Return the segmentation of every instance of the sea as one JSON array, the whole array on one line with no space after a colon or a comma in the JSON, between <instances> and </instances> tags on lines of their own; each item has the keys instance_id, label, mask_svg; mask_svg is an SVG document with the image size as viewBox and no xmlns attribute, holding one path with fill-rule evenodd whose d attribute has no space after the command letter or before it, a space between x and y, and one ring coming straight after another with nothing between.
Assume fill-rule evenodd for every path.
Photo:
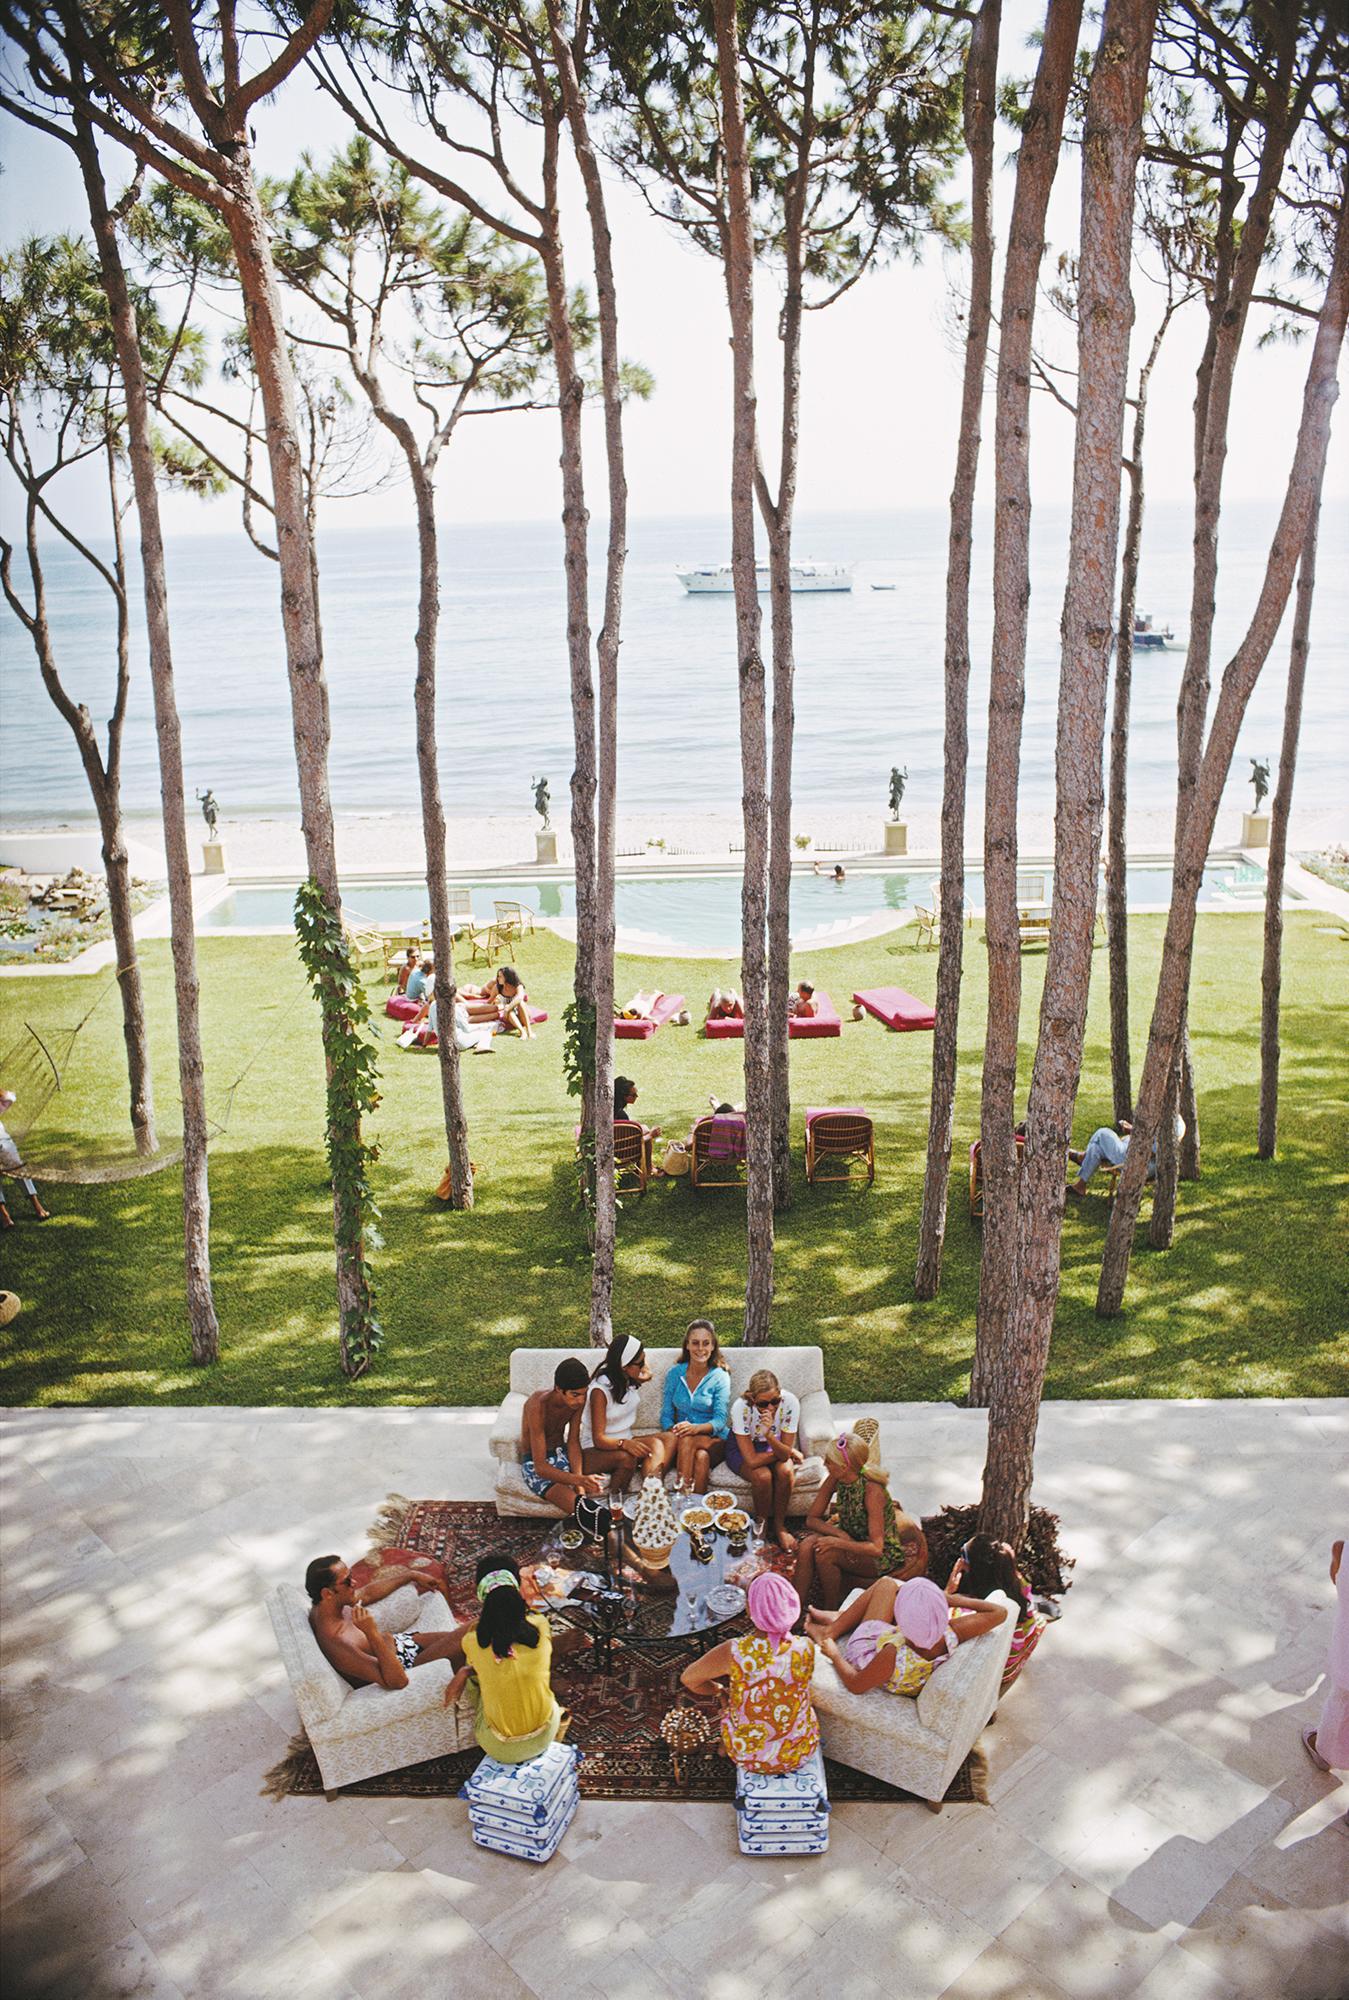
<instances>
[{"instance_id":1,"label":"sea","mask_svg":"<svg viewBox=\"0 0 1349 2000\"><path fill-rule=\"evenodd\" d=\"M796 595L796 797L803 809L885 812L890 767L907 768L906 811L930 822L940 808L947 510L937 506L892 513L800 515L795 542L799 556L857 565L851 594ZM564 816L572 759L560 527L540 521L443 527L438 740L447 813L531 812L533 779L548 776L556 818ZM736 810L740 787L733 599L684 593L676 567L728 559L725 518L633 520L626 574L619 715L620 808ZM275 568L235 531L179 537L168 548L171 613L188 791L211 786L225 818L299 812ZM337 510L320 539L322 614L332 713L331 791L340 812L414 811L417 803L413 705L416 551L412 528L343 526ZM1130 755L1131 808L1164 822L1175 793L1174 709L1188 615L1189 507L1157 504L1148 511L1140 605L1179 635L1177 649L1136 655ZM73 739L43 690L27 635L8 612L0 620L0 812L9 825L93 816ZM1325 508L1297 786L1299 807L1334 814L1345 798L1349 749L1349 500ZM1035 509L1021 800L1024 813L1051 814L1061 611L1067 558L1067 507ZM72 550L50 546L45 560L55 650L69 691L103 723L113 688L113 630L107 589ZM1223 511L1215 670L1238 643L1257 595L1275 515L1272 504L1232 503ZM1249 758L1278 759L1291 606L1244 723L1225 805L1249 804ZM971 826L981 808L991 621L990 520L978 517L972 611ZM157 812L158 777L140 605L121 784L128 813ZM594 524L595 623L602 584L603 523Z\"/></svg>"}]
</instances>

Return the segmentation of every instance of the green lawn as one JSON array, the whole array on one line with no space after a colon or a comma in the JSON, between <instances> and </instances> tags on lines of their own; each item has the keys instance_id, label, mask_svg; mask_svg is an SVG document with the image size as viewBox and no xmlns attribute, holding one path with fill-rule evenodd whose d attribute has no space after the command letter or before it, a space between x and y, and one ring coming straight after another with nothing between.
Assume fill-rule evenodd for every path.
<instances>
[{"instance_id":1,"label":"green lawn","mask_svg":"<svg viewBox=\"0 0 1349 2000\"><path fill-rule=\"evenodd\" d=\"M351 1387L336 1374L330 1208L321 1144L321 1065L314 1013L289 939L202 940L203 1004L212 1112L221 1117L228 1086L255 1054L212 1153L213 1254L223 1358L215 1370L194 1371L187 1359L180 1270L180 1177L173 1171L117 1185L52 1187L53 1222L36 1227L18 1199L19 1228L0 1243L6 1284L23 1295L24 1313L0 1335L0 1399L7 1403L484 1403L502 1394L512 1345L573 1343L584 1336L588 1268L569 1164L573 1111L560 1076L560 1017L569 975L569 948L539 934L519 954L533 995L553 1016L534 1045L507 1042L465 1065L474 1157L484 1171L475 1212L452 1215L431 1197L445 1161L434 1058L401 1052L387 1033L378 1176L386 1243L375 1264L386 1343L370 1377ZM1204 1181L1185 1188L1174 1250L1156 1255L1140 1238L1125 1318L1104 1324L1091 1311L1108 1206L1093 1198L1066 1217L1063 1290L1046 1391L1052 1396L1321 1395L1345 1390L1349 1348L1343 1250L1346 1171L1345 948L1310 914L1290 917L1285 940L1283 1101L1278 1162L1254 1158L1261 921L1251 914L1200 919L1193 1014L1203 1117ZM968 935L957 1143L944 1287L937 1302L919 1306L911 1296L932 1040L846 1022L841 1040L792 1044L794 1125L806 1103L861 1101L878 1121L875 1190L797 1188L797 1204L779 1223L775 1328L779 1340L822 1344L830 1389L840 1400L959 1398L966 1385L977 1285L978 1236L966 1213L964 1152L976 1124L984 991L982 932ZM629 1201L621 1218L615 1322L655 1343L672 1343L696 1311L737 1339L743 1295L744 1197L671 1182ZM118 1012L110 993L80 1036L65 1084L28 1146L34 1161L75 1148L101 1158L123 1144L125 1085ZM681 1133L713 1092L739 1094L739 1049L668 1028L651 1043L619 1045L647 1119ZM799 960L845 1011L854 984L896 983L931 996L937 961L906 932ZM91 979L0 982L0 1051L31 1021L39 1031L77 1020L97 989ZM176 1128L176 1071L167 944L143 948L162 1126ZM1077 1134L1108 1118L1105 951L1098 950ZM686 992L695 1010L725 965L622 961L619 990L656 984ZM1135 1048L1141 1050L1163 919L1134 918ZM1026 957L1022 1050L1028 1064L1044 960Z\"/></svg>"}]
</instances>

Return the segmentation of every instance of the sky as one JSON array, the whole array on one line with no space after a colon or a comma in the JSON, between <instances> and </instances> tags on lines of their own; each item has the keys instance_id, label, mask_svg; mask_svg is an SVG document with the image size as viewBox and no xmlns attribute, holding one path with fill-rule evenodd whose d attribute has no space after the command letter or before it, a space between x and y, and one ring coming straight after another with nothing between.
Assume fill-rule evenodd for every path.
<instances>
[{"instance_id":1,"label":"sky","mask_svg":"<svg viewBox=\"0 0 1349 2000\"><path fill-rule=\"evenodd\" d=\"M949 490L958 420L960 358L948 330L952 287L963 282L964 259L935 247L925 258L872 273L826 312L807 315L803 347L800 509L811 514L945 505ZM638 193L609 176L622 349L656 377L655 396L627 408L624 439L633 516L714 515L726 509L729 480L730 361L725 302L716 263L649 212ZM438 512L446 522L538 520L557 514L560 488L556 415L537 412L481 418L460 427L439 475ZM1225 490L1230 499L1261 498L1283 488L1299 413L1308 345L1259 347L1248 336L1236 385ZM0 118L4 239L82 225L82 194L66 150ZM1201 315L1193 308L1177 320L1152 383L1147 479L1151 498L1181 500L1190 490L1191 399L1202 333ZM342 115L302 78L255 113L259 170L279 174L292 167L302 146L322 158L345 138ZM1048 504L1071 495L1072 420L1046 397L1036 397L1032 434L1034 497ZM771 273L761 272L758 287L758 387L769 465L774 457L777 290ZM375 492L327 504L334 526L393 525L413 520L407 484L395 480ZM167 495L163 506L169 534L226 531L237 515L233 504ZM1035 61L1026 39L1043 14L1030 0L1013 0L1004 10L1002 73L1027 73ZM1075 245L1079 155L1065 152L1050 218L1051 255ZM586 222L574 181L565 210L573 281L585 281ZM1136 285L1136 348L1149 340L1161 304L1157 289L1141 274ZM602 512L602 443L597 409L586 416L592 513ZM1349 448L1342 415L1327 478L1328 495L1349 493ZM1012 133L999 128L998 227L1004 229L1012 182ZM101 494L92 474L71 513L81 531L98 532ZM981 498L988 498L991 452L984 450ZM125 178L110 154L109 178Z\"/></svg>"}]
</instances>

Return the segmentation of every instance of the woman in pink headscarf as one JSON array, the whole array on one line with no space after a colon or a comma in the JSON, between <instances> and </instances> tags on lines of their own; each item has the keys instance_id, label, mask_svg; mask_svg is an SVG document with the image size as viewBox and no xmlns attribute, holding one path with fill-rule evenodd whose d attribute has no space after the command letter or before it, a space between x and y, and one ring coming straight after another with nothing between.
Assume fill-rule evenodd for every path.
<instances>
[{"instance_id":1,"label":"woman in pink headscarf","mask_svg":"<svg viewBox=\"0 0 1349 2000\"><path fill-rule=\"evenodd\" d=\"M1344 1540L1336 1540L1332 1546L1329 1575L1337 1591L1337 1606L1328 1659L1326 1695L1317 1727L1302 1731L1303 1745L1312 1761L1321 1770L1349 1771L1349 1566L1343 1563ZM1345 1815L1345 1825L1349 1829L1349 1814Z\"/></svg>"},{"instance_id":2,"label":"woman in pink headscarf","mask_svg":"<svg viewBox=\"0 0 1349 2000\"><path fill-rule=\"evenodd\" d=\"M859 1695L881 1687L892 1694L917 1696L940 1663L961 1643L996 1627L1008 1616L1006 1606L945 1593L927 1577L900 1582L884 1576L832 1617L812 1610L807 1615L807 1632L816 1639L846 1688Z\"/></svg>"},{"instance_id":3,"label":"woman in pink headscarf","mask_svg":"<svg viewBox=\"0 0 1349 2000\"><path fill-rule=\"evenodd\" d=\"M815 1643L792 1630L801 1613L800 1598L790 1582L771 1570L755 1578L748 1591L748 1611L756 1632L725 1642L689 1665L681 1676L683 1687L702 1700L714 1693L715 1683L729 1682L722 1724L724 1754L749 1771L773 1774L795 1771L819 1745L819 1729L810 1696L815 1657Z\"/></svg>"}]
</instances>

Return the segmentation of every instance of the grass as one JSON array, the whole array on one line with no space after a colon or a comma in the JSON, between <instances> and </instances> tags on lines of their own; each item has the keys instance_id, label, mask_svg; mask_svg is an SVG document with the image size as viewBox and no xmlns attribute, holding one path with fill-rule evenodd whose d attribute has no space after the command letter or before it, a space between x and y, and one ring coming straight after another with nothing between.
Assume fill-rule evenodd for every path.
<instances>
[{"instance_id":1,"label":"grass","mask_svg":"<svg viewBox=\"0 0 1349 2000\"><path fill-rule=\"evenodd\" d=\"M212 1115L224 1116L228 1087L248 1065L212 1151L213 1255L223 1360L209 1371L189 1365L181 1279L181 1178L175 1171L106 1186L52 1186L53 1222L36 1227L18 1199L19 1229L3 1238L4 1282L24 1297L23 1314L0 1334L0 1402L21 1403L490 1403L503 1394L514 1344L566 1345L584 1339L588 1274L569 1157L574 1113L560 1075L560 1017L569 979L570 949L542 933L519 953L533 995L553 1016L535 1045L508 1042L465 1065L473 1154L483 1172L476 1211L456 1216L431 1198L445 1159L434 1058L399 1051L387 1026L378 1179L386 1244L375 1262L386 1343L369 1378L350 1386L337 1375L330 1205L321 1141L322 1078L315 1014L288 938L202 939L203 1011ZM1343 946L1306 913L1286 921L1280 1154L1274 1163L1255 1159L1261 919L1228 913L1200 918L1192 1014L1203 1118L1204 1180L1184 1188L1174 1249L1154 1254L1141 1234L1124 1317L1102 1323L1091 1310L1108 1205L1096 1198L1071 1209L1065 1223L1063 1285L1046 1391L1053 1397L1320 1395L1344 1391L1349 1349L1342 1234L1347 1130ZM865 1102L878 1121L876 1188L805 1189L779 1224L775 1337L824 1347L829 1388L840 1400L960 1398L966 1386L977 1292L978 1234L966 1211L963 1151L976 1124L985 985L982 934L968 932L956 1146L943 1292L929 1305L912 1298L932 1040L845 1022L842 1040L792 1043L794 1127L806 1103ZM671 1343L697 1311L737 1339L743 1305L744 1197L671 1182L627 1203L621 1219L615 1323L655 1343ZM65 1083L28 1145L34 1162L126 1150L125 1074L115 996L107 995L77 1041ZM713 1092L739 1095L739 1049L668 1028L649 1043L619 1045L647 1120L682 1133ZM937 962L906 933L801 957L797 976L813 976L845 1008L854 984L896 983L932 996ZM94 997L91 979L0 983L0 1051L31 1021L39 1031L74 1022ZM168 945L143 946L159 1110L172 1133L177 1103ZM1109 1118L1105 956L1097 951L1077 1135ZM617 983L682 989L696 1008L726 965L621 961ZM1141 1052L1164 920L1134 918L1135 1050ZM1028 1065L1045 959L1024 959L1023 1057Z\"/></svg>"}]
</instances>

